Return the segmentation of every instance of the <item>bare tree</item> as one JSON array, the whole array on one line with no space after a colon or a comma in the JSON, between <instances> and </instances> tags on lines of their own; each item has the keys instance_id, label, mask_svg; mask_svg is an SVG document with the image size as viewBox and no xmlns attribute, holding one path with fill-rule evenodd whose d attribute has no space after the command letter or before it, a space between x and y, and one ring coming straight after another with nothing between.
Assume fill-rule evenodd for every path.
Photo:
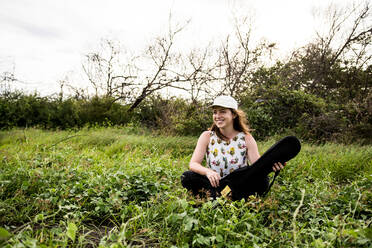
<instances>
[{"instance_id":1,"label":"bare tree","mask_svg":"<svg viewBox=\"0 0 372 248\"><path fill-rule=\"evenodd\" d=\"M318 9L314 12L314 16L322 21L324 29L323 31L319 30L316 31L317 38L314 43L307 47L306 57L313 59L313 78L310 82L309 88L324 88L330 80L328 77L332 67L340 60L348 61L347 63L353 62L355 67L359 69L367 66L371 61L372 56L371 47L372 31L370 3L366 0L365 2L353 3L343 7L331 3L325 10Z\"/></svg>"},{"instance_id":2,"label":"bare tree","mask_svg":"<svg viewBox=\"0 0 372 248\"><path fill-rule=\"evenodd\" d=\"M102 95L113 98L113 102L120 100L126 100L131 93L131 88L134 84L134 79L137 77L134 72L136 72L132 58L126 64L122 64L121 57L122 50L119 43L113 40L106 39L101 42L101 50L97 52L93 52L86 55L82 67L90 82L94 89L96 96Z\"/></svg>"},{"instance_id":3,"label":"bare tree","mask_svg":"<svg viewBox=\"0 0 372 248\"><path fill-rule=\"evenodd\" d=\"M0 78L0 92L2 95L6 95L10 93L12 88L13 87L15 83L20 82L16 77L15 74L15 64L13 63L6 62L7 65L11 65L10 68L8 68L2 72L1 71Z\"/></svg>"},{"instance_id":4,"label":"bare tree","mask_svg":"<svg viewBox=\"0 0 372 248\"><path fill-rule=\"evenodd\" d=\"M254 48L251 44L251 35L252 29L246 18L242 23L236 23L235 41L231 42L230 36L222 43L221 50L215 51L208 47L201 49L195 49L186 54L174 50L175 38L189 23L172 25L170 13L168 31L166 35L157 37L154 41L146 50L144 56L138 56L128 61L122 69L117 70L120 60L120 50L118 45L112 41L106 40L103 44L103 51L91 53L86 56L83 68L91 84L95 90L96 95L105 95L111 97L115 100L122 99L131 104L129 111L133 111L142 101L152 94L166 88L183 90L189 93L191 100L195 102L202 97L213 97L223 92L234 96L238 95L249 86L249 75L258 67L262 57L269 51L274 48L273 44L262 42ZM246 27L249 31L241 31Z\"/></svg>"},{"instance_id":5,"label":"bare tree","mask_svg":"<svg viewBox=\"0 0 372 248\"><path fill-rule=\"evenodd\" d=\"M193 103L197 102L201 98L209 95L213 97L218 91L215 86L219 80L216 71L218 70L217 65L218 57L214 56L215 52L208 46L203 49L195 49L191 50L188 54L180 58L180 61L178 71L172 71L178 76L178 80L175 84L170 87L180 89L188 93Z\"/></svg>"},{"instance_id":6,"label":"bare tree","mask_svg":"<svg viewBox=\"0 0 372 248\"><path fill-rule=\"evenodd\" d=\"M317 31L316 32L318 40L324 53L330 49L334 49L334 52L329 63L332 66L340 56L349 50L354 43L363 41L361 43L365 45L364 41L372 36L372 25L369 21L371 16L370 5L368 1L358 3L354 2L350 6L340 7L334 4L330 4L324 12L318 12L318 16L324 20L326 20L327 28L324 33ZM314 15L317 16L316 12Z\"/></svg>"},{"instance_id":7,"label":"bare tree","mask_svg":"<svg viewBox=\"0 0 372 248\"><path fill-rule=\"evenodd\" d=\"M231 36L228 36L221 46L221 54L218 67L221 69L222 88L221 93L229 94L233 96L236 96L249 87L249 75L262 65L264 56L268 53L275 47L274 43L269 44L265 41L261 41L258 45L254 46L252 39L252 23L250 23L246 17L240 22L236 20L235 25L235 35L236 43L232 42ZM242 30L246 28L246 32Z\"/></svg>"},{"instance_id":8,"label":"bare tree","mask_svg":"<svg viewBox=\"0 0 372 248\"><path fill-rule=\"evenodd\" d=\"M188 23L181 25L177 25L173 28L171 24L171 13L169 19L169 29L167 35L163 37L159 37L155 39L154 44L148 47L145 56L148 60L144 63L147 67L151 67L150 72L142 79L144 83L139 89L139 93L131 105L128 111L133 111L145 98L155 92L165 88L174 86L174 84L180 80L179 75L171 68L180 61L181 54L172 51L174 44L176 35L180 33L184 29Z\"/></svg>"},{"instance_id":9,"label":"bare tree","mask_svg":"<svg viewBox=\"0 0 372 248\"><path fill-rule=\"evenodd\" d=\"M112 97L114 101L121 99L131 104L128 111L132 111L147 97L154 93L166 88L180 89L189 92L193 101L196 101L200 96L202 92L207 92L212 89L206 84L216 78L212 75L215 68L216 62L210 63L209 59L211 51L207 48L202 52L194 50L185 56L174 49L175 39L178 34L188 25L189 21L183 24L172 25L171 14L169 15L169 27L168 31L165 35L155 38L153 44L149 45L143 56L133 56L123 64L122 57L120 56L121 50L117 42L106 40L102 42L100 51L87 54L83 65L83 69L89 81L95 92L96 96L105 96Z\"/></svg>"}]
</instances>

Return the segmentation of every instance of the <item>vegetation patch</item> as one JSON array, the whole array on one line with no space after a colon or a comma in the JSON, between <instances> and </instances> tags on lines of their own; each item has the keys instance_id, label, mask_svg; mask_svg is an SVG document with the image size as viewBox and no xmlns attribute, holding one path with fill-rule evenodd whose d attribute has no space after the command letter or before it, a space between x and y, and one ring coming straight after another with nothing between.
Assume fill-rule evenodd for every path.
<instances>
[{"instance_id":1,"label":"vegetation patch","mask_svg":"<svg viewBox=\"0 0 372 248\"><path fill-rule=\"evenodd\" d=\"M71 247L277 247L368 247L371 241L372 163L372 146L330 144L315 145L304 143L301 153L288 163L265 198L253 197L249 199L235 202L224 199L213 201L193 197L183 189L180 183L180 176L186 169L196 142L196 137L181 137L158 136L151 134L134 134L130 129L113 127L63 131L45 131L34 129L0 131L0 245L4 247L48 247L52 246ZM261 154L274 143L274 138L258 143Z\"/></svg>"}]
</instances>

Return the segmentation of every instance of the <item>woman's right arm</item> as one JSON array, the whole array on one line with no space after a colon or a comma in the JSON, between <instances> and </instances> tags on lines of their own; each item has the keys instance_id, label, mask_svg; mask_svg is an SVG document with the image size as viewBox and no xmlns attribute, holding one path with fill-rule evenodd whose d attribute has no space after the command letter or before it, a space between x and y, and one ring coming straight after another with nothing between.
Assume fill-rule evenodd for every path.
<instances>
[{"instance_id":1,"label":"woman's right arm","mask_svg":"<svg viewBox=\"0 0 372 248\"><path fill-rule=\"evenodd\" d=\"M190 170L199 174L207 176L210 182L213 187L217 187L219 185L220 175L216 172L210 169L205 167L201 164L205 155L209 143L210 135L210 131L206 131L201 134L201 135L198 140L197 144L191 159L189 165Z\"/></svg>"}]
</instances>

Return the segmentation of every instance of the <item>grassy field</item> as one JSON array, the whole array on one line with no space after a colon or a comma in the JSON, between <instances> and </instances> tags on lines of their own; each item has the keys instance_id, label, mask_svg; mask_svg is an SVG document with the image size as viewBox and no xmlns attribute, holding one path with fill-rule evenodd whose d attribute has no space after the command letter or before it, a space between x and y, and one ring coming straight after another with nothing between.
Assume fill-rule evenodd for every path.
<instances>
[{"instance_id":1,"label":"grassy field","mask_svg":"<svg viewBox=\"0 0 372 248\"><path fill-rule=\"evenodd\" d=\"M180 176L187 166L197 139L193 137L164 137L136 133L131 128L99 128L90 130L68 131L44 131L35 129L0 131L0 246L9 247L301 247L371 247L372 231L372 146L325 144L320 146L303 144L300 154L289 162L277 179L270 193L264 198L255 198L234 202L224 199L213 201L192 198L180 185ZM273 139L265 142L258 142L261 154L274 143Z\"/></svg>"}]
</instances>

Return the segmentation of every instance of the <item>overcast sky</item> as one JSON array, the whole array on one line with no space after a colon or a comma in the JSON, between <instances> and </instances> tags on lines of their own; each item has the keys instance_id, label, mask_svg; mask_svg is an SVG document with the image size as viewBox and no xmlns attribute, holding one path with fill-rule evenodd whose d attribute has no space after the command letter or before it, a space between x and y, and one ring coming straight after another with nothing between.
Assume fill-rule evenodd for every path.
<instances>
[{"instance_id":1,"label":"overcast sky","mask_svg":"<svg viewBox=\"0 0 372 248\"><path fill-rule=\"evenodd\" d=\"M284 53L305 44L314 36L314 23L311 10L315 7L326 6L327 1L317 0L208 0L104 0L65 0L61 1L43 0L0 0L0 28L1 32L0 49L0 73L13 70L14 65L16 77L28 84L23 86L29 90L35 89L44 94L50 94L58 90L57 81L72 70L78 74L81 70L81 63L83 55L95 49L102 38L106 37L120 40L122 44L131 50L140 50L150 43L151 39L165 32L168 25L168 15L172 12L174 22L184 22L191 18L190 23L178 38L184 49L200 46L205 46L208 42L221 40L233 30L233 15L240 16L249 15L254 21L254 37L259 38L263 37L276 43L280 51ZM333 2L343 3L348 0L337 0Z\"/></svg>"}]
</instances>

